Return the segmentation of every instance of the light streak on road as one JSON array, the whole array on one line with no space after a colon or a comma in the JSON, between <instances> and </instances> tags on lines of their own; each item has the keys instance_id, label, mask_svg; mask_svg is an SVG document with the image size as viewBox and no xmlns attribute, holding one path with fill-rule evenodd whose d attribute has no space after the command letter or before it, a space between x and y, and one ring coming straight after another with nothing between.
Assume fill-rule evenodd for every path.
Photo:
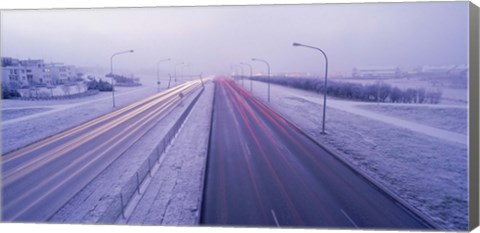
<instances>
[{"instance_id":1,"label":"light streak on road","mask_svg":"<svg viewBox=\"0 0 480 233\"><path fill-rule=\"evenodd\" d=\"M350 228L354 227L390 229L421 229L434 227L415 213L400 206L396 201L349 167L308 137L300 130L231 80L224 78L216 79L214 110L203 201L202 205L201 224L208 225L256 226L311 227L337 227Z\"/></svg>"},{"instance_id":2,"label":"light streak on road","mask_svg":"<svg viewBox=\"0 0 480 233\"><path fill-rule=\"evenodd\" d=\"M137 102L58 134L3 156L2 167L2 221L38 222L46 220L63 205L110 164L119 157L170 111L186 96L201 87L201 81L195 80L180 85Z\"/></svg>"}]
</instances>

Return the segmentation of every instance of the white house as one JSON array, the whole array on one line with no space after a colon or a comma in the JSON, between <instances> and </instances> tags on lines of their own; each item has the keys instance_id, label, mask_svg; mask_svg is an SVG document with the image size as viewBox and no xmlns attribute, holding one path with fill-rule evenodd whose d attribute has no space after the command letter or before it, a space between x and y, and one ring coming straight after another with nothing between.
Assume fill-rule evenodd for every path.
<instances>
[{"instance_id":1,"label":"white house","mask_svg":"<svg viewBox=\"0 0 480 233\"><path fill-rule=\"evenodd\" d=\"M2 60L2 82L10 83L11 82L18 82L21 86L36 85L52 85L68 83L75 80L76 76L76 70L74 66L69 65L65 65L61 63L46 63L41 59L33 59L21 60L13 58L5 57Z\"/></svg>"},{"instance_id":2,"label":"white house","mask_svg":"<svg viewBox=\"0 0 480 233\"><path fill-rule=\"evenodd\" d=\"M55 84L62 84L74 81L76 76L76 70L74 66L66 65L61 64L63 63L49 63L47 67L49 68L51 73L52 79Z\"/></svg>"},{"instance_id":3,"label":"white house","mask_svg":"<svg viewBox=\"0 0 480 233\"><path fill-rule=\"evenodd\" d=\"M24 68L20 66L9 66L5 67L2 67L2 83L8 83L6 84L14 83L14 82L21 86L28 86L29 84L27 78L26 73Z\"/></svg>"},{"instance_id":4,"label":"white house","mask_svg":"<svg viewBox=\"0 0 480 233\"><path fill-rule=\"evenodd\" d=\"M20 63L25 69L28 77L30 81L31 79L31 84L52 84L53 82L50 67L46 66L43 60L39 59L35 60L29 59L27 60L21 60Z\"/></svg>"}]
</instances>

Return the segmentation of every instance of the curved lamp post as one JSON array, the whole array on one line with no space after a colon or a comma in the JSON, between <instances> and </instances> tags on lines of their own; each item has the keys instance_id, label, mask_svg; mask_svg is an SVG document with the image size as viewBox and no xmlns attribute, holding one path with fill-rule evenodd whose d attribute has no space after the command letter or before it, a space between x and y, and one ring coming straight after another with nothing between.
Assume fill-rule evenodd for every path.
<instances>
[{"instance_id":1,"label":"curved lamp post","mask_svg":"<svg viewBox=\"0 0 480 233\"><path fill-rule=\"evenodd\" d=\"M166 59L162 59L158 61L157 62L157 67L156 65L157 71L157 92L161 91L160 90L160 82L159 67L159 63L167 61L169 61L172 59L168 58Z\"/></svg>"},{"instance_id":2,"label":"curved lamp post","mask_svg":"<svg viewBox=\"0 0 480 233\"><path fill-rule=\"evenodd\" d=\"M270 101L270 67L269 63L266 60L255 58L250 59L253 61L257 61L265 63L267 65L268 73L268 81L267 79L268 87L268 96L267 98L269 103Z\"/></svg>"},{"instance_id":3,"label":"curved lamp post","mask_svg":"<svg viewBox=\"0 0 480 233\"><path fill-rule=\"evenodd\" d=\"M113 66L113 58L116 56L121 54L132 53L135 51L133 50L126 50L128 51L123 51L112 54L112 55L110 59L111 66L110 73L111 77L112 75L112 96L113 108L115 108L115 102L114 87L114 83Z\"/></svg>"},{"instance_id":4,"label":"curved lamp post","mask_svg":"<svg viewBox=\"0 0 480 233\"><path fill-rule=\"evenodd\" d=\"M308 48L313 49L320 51L323 55L325 59L325 71L324 88L324 92L323 111L322 130L321 134L325 134L325 127L326 109L326 105L327 89L327 85L328 67L328 59L326 54L322 49L315 47L298 43L294 43L291 45L296 46L304 47Z\"/></svg>"},{"instance_id":5,"label":"curved lamp post","mask_svg":"<svg viewBox=\"0 0 480 233\"><path fill-rule=\"evenodd\" d=\"M250 70L250 90L252 93L252 78L253 70L251 65L250 64L241 62L240 64L243 65L248 66Z\"/></svg>"},{"instance_id":6,"label":"curved lamp post","mask_svg":"<svg viewBox=\"0 0 480 233\"><path fill-rule=\"evenodd\" d=\"M242 87L244 87L244 70L242 66L243 65L238 65L238 66L240 69L241 75L241 79Z\"/></svg>"},{"instance_id":7,"label":"curved lamp post","mask_svg":"<svg viewBox=\"0 0 480 233\"><path fill-rule=\"evenodd\" d=\"M172 77L170 73L168 73L169 77L169 80L167 89L171 88L170 87Z\"/></svg>"}]
</instances>

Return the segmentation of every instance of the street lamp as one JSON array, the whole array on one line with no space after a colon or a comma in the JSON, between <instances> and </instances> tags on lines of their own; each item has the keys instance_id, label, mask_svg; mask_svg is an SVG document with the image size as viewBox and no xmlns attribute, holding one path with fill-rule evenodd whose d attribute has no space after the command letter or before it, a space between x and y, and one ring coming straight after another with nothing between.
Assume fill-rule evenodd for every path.
<instances>
[{"instance_id":1,"label":"street lamp","mask_svg":"<svg viewBox=\"0 0 480 233\"><path fill-rule=\"evenodd\" d=\"M237 83L237 79L239 75L239 72L237 72L238 70L238 66L236 65L230 65L231 74L233 79L235 83Z\"/></svg>"},{"instance_id":2,"label":"street lamp","mask_svg":"<svg viewBox=\"0 0 480 233\"><path fill-rule=\"evenodd\" d=\"M268 77L267 81L268 87L268 102L270 102L270 66L268 62L262 59L254 58L250 59L253 61L257 61L265 63L267 65L268 73Z\"/></svg>"},{"instance_id":3,"label":"street lamp","mask_svg":"<svg viewBox=\"0 0 480 233\"><path fill-rule=\"evenodd\" d=\"M320 133L325 134L325 127L326 109L326 105L327 89L327 85L328 67L328 59L326 54L322 49L315 47L294 42L293 45L294 46L299 46L317 50L321 52L323 55L325 59L325 71L324 88L324 92L323 111L322 132Z\"/></svg>"},{"instance_id":4,"label":"street lamp","mask_svg":"<svg viewBox=\"0 0 480 233\"><path fill-rule=\"evenodd\" d=\"M252 78L253 74L252 76L253 72L252 67L250 64L241 62L240 64L243 65L245 65L249 67L250 71L250 90L252 93Z\"/></svg>"},{"instance_id":5,"label":"street lamp","mask_svg":"<svg viewBox=\"0 0 480 233\"><path fill-rule=\"evenodd\" d=\"M111 65L110 74L112 78L112 96L113 108L115 108L115 102L114 87L114 83L113 66L113 58L116 56L121 54L132 53L135 51L133 50L126 50L128 51L123 51L112 54L110 61Z\"/></svg>"},{"instance_id":6,"label":"street lamp","mask_svg":"<svg viewBox=\"0 0 480 233\"><path fill-rule=\"evenodd\" d=\"M170 87L172 77L170 73L168 73L169 77L169 80L167 89L171 88Z\"/></svg>"},{"instance_id":7,"label":"street lamp","mask_svg":"<svg viewBox=\"0 0 480 233\"><path fill-rule=\"evenodd\" d=\"M242 66L241 65L237 66L240 68L241 74L241 79L242 87L244 87L244 70Z\"/></svg>"},{"instance_id":8,"label":"street lamp","mask_svg":"<svg viewBox=\"0 0 480 233\"><path fill-rule=\"evenodd\" d=\"M203 72L202 71L199 75L199 78L201 82L203 89L204 87L204 83L202 77Z\"/></svg>"},{"instance_id":9,"label":"street lamp","mask_svg":"<svg viewBox=\"0 0 480 233\"><path fill-rule=\"evenodd\" d=\"M177 78L177 66L179 65L183 65L184 63L185 62L181 62L174 65L174 82L176 86Z\"/></svg>"},{"instance_id":10,"label":"street lamp","mask_svg":"<svg viewBox=\"0 0 480 233\"><path fill-rule=\"evenodd\" d=\"M160 83L159 68L159 63L161 62L170 61L170 58L166 58L168 59L164 59L157 61L157 92L161 91L160 90Z\"/></svg>"}]
</instances>

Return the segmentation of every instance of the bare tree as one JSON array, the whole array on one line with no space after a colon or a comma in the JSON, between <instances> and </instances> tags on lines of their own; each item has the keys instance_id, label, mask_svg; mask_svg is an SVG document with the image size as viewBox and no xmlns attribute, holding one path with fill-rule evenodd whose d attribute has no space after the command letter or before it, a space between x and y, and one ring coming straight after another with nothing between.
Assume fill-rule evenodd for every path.
<instances>
[{"instance_id":1,"label":"bare tree","mask_svg":"<svg viewBox=\"0 0 480 233\"><path fill-rule=\"evenodd\" d=\"M82 86L83 82L78 82L76 83L77 93L80 93L82 89Z\"/></svg>"},{"instance_id":2,"label":"bare tree","mask_svg":"<svg viewBox=\"0 0 480 233\"><path fill-rule=\"evenodd\" d=\"M66 96L70 94L70 86L66 84L64 84L63 86L62 84L62 88L61 86L63 92L64 92L65 97Z\"/></svg>"}]
</instances>

